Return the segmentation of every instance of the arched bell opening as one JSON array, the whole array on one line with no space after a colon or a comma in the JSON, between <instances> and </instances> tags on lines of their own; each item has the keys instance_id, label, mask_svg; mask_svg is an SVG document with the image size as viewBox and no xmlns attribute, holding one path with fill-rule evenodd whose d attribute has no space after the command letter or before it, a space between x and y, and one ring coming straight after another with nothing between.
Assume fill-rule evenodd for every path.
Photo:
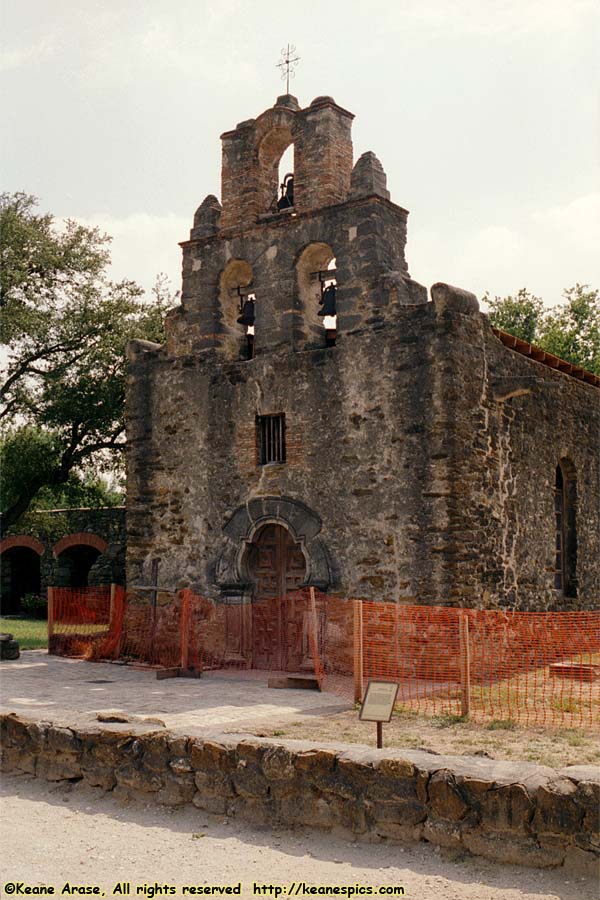
<instances>
[{"instance_id":1,"label":"arched bell opening","mask_svg":"<svg viewBox=\"0 0 600 900\"><path fill-rule=\"evenodd\" d=\"M222 271L219 281L219 300L223 324L225 329L225 346L227 357L232 360L237 359L248 360L254 357L256 294L252 289L253 271L249 263L244 260L237 259L230 261Z\"/></svg>"},{"instance_id":2,"label":"arched bell opening","mask_svg":"<svg viewBox=\"0 0 600 900\"><path fill-rule=\"evenodd\" d=\"M258 148L259 173L258 177L259 207L263 212L272 212L292 210L294 206L294 151L292 135L289 127L281 125L273 128L262 138Z\"/></svg>"},{"instance_id":3,"label":"arched bell opening","mask_svg":"<svg viewBox=\"0 0 600 900\"><path fill-rule=\"evenodd\" d=\"M300 309L302 319L296 341L302 349L312 349L325 346L334 346L337 338L337 322L336 305L337 287L335 254L327 243L317 242L308 245L301 253L296 266Z\"/></svg>"},{"instance_id":4,"label":"arched bell opening","mask_svg":"<svg viewBox=\"0 0 600 900\"><path fill-rule=\"evenodd\" d=\"M284 211L293 209L294 205L294 145L290 145L282 155L279 162L278 169L279 195L277 201L277 207L278 211Z\"/></svg>"},{"instance_id":5,"label":"arched bell opening","mask_svg":"<svg viewBox=\"0 0 600 900\"><path fill-rule=\"evenodd\" d=\"M21 547L15 546L1 553L1 589L0 610L3 615L14 615L22 612L22 601L28 595L39 595L41 590L40 554L29 547Z\"/></svg>"}]
</instances>

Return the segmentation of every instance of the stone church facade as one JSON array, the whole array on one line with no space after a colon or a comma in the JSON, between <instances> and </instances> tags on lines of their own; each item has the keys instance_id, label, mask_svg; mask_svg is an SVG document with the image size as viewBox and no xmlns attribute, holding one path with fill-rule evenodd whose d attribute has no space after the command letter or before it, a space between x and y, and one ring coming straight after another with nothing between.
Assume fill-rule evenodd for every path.
<instances>
[{"instance_id":1,"label":"stone church facade","mask_svg":"<svg viewBox=\"0 0 600 900\"><path fill-rule=\"evenodd\" d=\"M372 152L353 161L351 130L353 115L325 96L301 110L295 98L285 94L269 109L223 135L222 200L209 195L197 209L189 240L183 243L182 304L167 315L165 345L131 342L127 407L127 586L144 604L156 586L162 602L185 586L210 599L240 606L308 584L332 595L410 603L559 610L597 607L600 595L600 379L494 329L471 293L441 283L428 290L410 277L405 256L408 212L390 200L383 168ZM294 144L293 193L278 199L280 157ZM322 316L325 289L334 286L335 318Z\"/></svg>"}]
</instances>

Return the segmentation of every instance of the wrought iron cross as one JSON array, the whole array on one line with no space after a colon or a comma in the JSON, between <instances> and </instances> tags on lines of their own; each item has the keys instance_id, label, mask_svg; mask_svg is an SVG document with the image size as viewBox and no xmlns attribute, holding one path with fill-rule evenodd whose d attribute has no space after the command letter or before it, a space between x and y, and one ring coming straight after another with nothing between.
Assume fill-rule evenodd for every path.
<instances>
[{"instance_id":1,"label":"wrought iron cross","mask_svg":"<svg viewBox=\"0 0 600 900\"><path fill-rule=\"evenodd\" d=\"M296 49L295 45L287 43L287 48L282 48L281 52L282 58L280 62L276 65L281 69L281 79L286 78L286 93L289 94L289 89L290 77L295 78L295 69L300 59L300 56L294 56Z\"/></svg>"}]
</instances>

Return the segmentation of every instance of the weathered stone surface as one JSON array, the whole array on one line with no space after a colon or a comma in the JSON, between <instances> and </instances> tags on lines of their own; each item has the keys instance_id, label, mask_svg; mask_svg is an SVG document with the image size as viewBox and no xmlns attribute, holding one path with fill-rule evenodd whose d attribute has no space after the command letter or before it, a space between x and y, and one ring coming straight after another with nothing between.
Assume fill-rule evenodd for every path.
<instances>
[{"instance_id":1,"label":"weathered stone surface","mask_svg":"<svg viewBox=\"0 0 600 900\"><path fill-rule=\"evenodd\" d=\"M600 781L585 781L583 780L578 783L575 798L576 802L584 811L584 818L583 822L585 829L589 832L596 834L600 833Z\"/></svg>"},{"instance_id":2,"label":"weathered stone surface","mask_svg":"<svg viewBox=\"0 0 600 900\"><path fill-rule=\"evenodd\" d=\"M392 822L406 827L415 825L424 821L427 816L427 808L422 804L415 800L411 800L399 801L391 800L374 802L370 801L365 801L365 806L370 817L377 823L386 822Z\"/></svg>"},{"instance_id":3,"label":"weathered stone surface","mask_svg":"<svg viewBox=\"0 0 600 900\"><path fill-rule=\"evenodd\" d=\"M168 773L163 776L162 785L156 795L156 802L166 805L173 806L179 806L193 801L196 791L193 775L186 773L186 776L179 775L175 777Z\"/></svg>"},{"instance_id":4,"label":"weathered stone surface","mask_svg":"<svg viewBox=\"0 0 600 900\"><path fill-rule=\"evenodd\" d=\"M569 778L557 779L546 787L540 787L537 792L535 813L532 825L534 830L540 834L548 832L554 834L576 833L581 829L585 810L577 801L578 788Z\"/></svg>"},{"instance_id":5,"label":"weathered stone surface","mask_svg":"<svg viewBox=\"0 0 600 900\"><path fill-rule=\"evenodd\" d=\"M463 844L471 853L494 860L519 865L543 868L561 866L565 856L565 847L542 847L535 839L506 834L506 832L491 833L476 830L465 832L462 836Z\"/></svg>"},{"instance_id":6,"label":"weathered stone surface","mask_svg":"<svg viewBox=\"0 0 600 900\"><path fill-rule=\"evenodd\" d=\"M208 740L204 741L195 740L191 742L190 754L191 764L194 769L205 770L207 769L219 772L230 772L234 768L235 764L230 751L227 745Z\"/></svg>"},{"instance_id":7,"label":"weathered stone surface","mask_svg":"<svg viewBox=\"0 0 600 900\"><path fill-rule=\"evenodd\" d=\"M153 793L159 791L163 785L163 779L157 775L153 774L146 770L138 768L131 764L126 763L118 768L115 773L116 782L121 787L129 788L144 793Z\"/></svg>"},{"instance_id":8,"label":"weathered stone surface","mask_svg":"<svg viewBox=\"0 0 600 900\"><path fill-rule=\"evenodd\" d=\"M79 761L75 754L58 754L54 755L46 754L38 756L35 773L39 777L49 781L77 780L83 777L81 766Z\"/></svg>"},{"instance_id":9,"label":"weathered stone surface","mask_svg":"<svg viewBox=\"0 0 600 900\"><path fill-rule=\"evenodd\" d=\"M10 714L0 717L3 770L30 773L51 781L77 780L115 792L117 796L176 806L187 804L221 815L240 816L254 822L328 828L368 840L381 839L409 842L423 840L459 853L462 849L492 859L540 867L566 865L590 873L600 855L600 837L597 830L597 800L600 782L589 768L570 778L544 767L467 758L438 756L419 751L377 751L333 745L317 748L305 742L271 742L215 735L203 739L134 727L131 731L57 727L51 723L31 723Z\"/></svg>"},{"instance_id":10,"label":"weathered stone surface","mask_svg":"<svg viewBox=\"0 0 600 900\"><path fill-rule=\"evenodd\" d=\"M467 813L468 807L459 788L457 787L454 775L449 770L442 770L434 774L429 781L428 792L430 804L435 813L441 818L456 822L461 820Z\"/></svg>"},{"instance_id":11,"label":"weathered stone surface","mask_svg":"<svg viewBox=\"0 0 600 900\"><path fill-rule=\"evenodd\" d=\"M283 747L274 747L266 752L262 759L262 769L265 776L269 781L292 780L295 776L295 771L293 755Z\"/></svg>"},{"instance_id":12,"label":"weathered stone surface","mask_svg":"<svg viewBox=\"0 0 600 900\"><path fill-rule=\"evenodd\" d=\"M480 814L489 829L496 832L508 831L522 833L529 833L531 818L533 814L534 806L526 789L522 784L514 783L507 785L494 786L489 790L482 794L480 805Z\"/></svg>"},{"instance_id":13,"label":"weathered stone surface","mask_svg":"<svg viewBox=\"0 0 600 900\"><path fill-rule=\"evenodd\" d=\"M428 841L438 846L451 849L456 849L464 847L461 831L459 824L448 819L440 817L432 810L423 824L423 838Z\"/></svg>"},{"instance_id":14,"label":"weathered stone surface","mask_svg":"<svg viewBox=\"0 0 600 900\"><path fill-rule=\"evenodd\" d=\"M564 859L564 866L567 871L572 871L578 874L585 875L600 881L600 855L596 852L589 852L576 846L571 846L567 848Z\"/></svg>"}]
</instances>

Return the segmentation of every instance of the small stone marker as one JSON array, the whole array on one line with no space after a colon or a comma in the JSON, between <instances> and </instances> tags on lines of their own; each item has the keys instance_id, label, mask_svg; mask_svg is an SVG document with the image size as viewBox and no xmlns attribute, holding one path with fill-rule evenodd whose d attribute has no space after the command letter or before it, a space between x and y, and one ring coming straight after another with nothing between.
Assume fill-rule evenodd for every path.
<instances>
[{"instance_id":1,"label":"small stone marker","mask_svg":"<svg viewBox=\"0 0 600 900\"><path fill-rule=\"evenodd\" d=\"M382 723L391 721L391 719L399 687L398 683L392 682L369 680L359 715L359 720L377 722L377 748L382 748Z\"/></svg>"}]
</instances>

